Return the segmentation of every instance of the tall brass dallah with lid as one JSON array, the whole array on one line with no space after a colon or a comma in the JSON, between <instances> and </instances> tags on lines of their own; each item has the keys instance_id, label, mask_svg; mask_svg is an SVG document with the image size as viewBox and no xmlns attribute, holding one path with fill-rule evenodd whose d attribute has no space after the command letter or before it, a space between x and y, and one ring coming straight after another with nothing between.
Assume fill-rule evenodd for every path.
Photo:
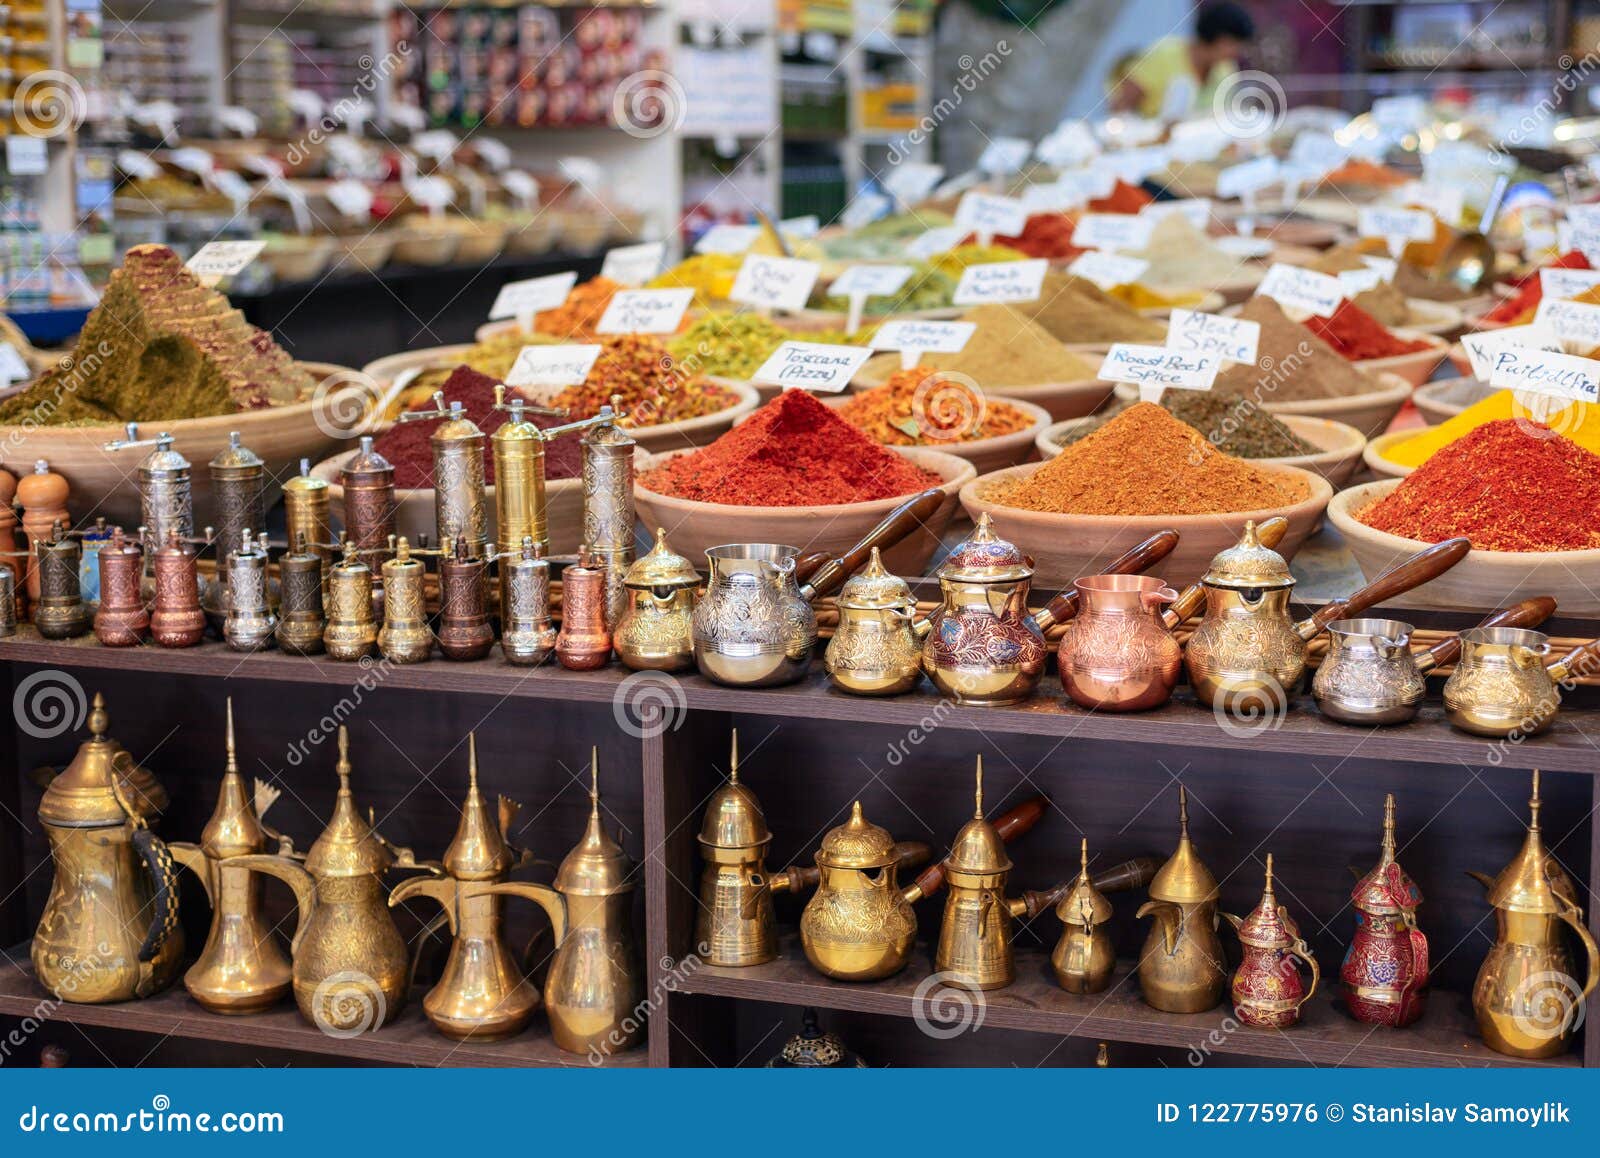
<instances>
[{"instance_id":1,"label":"tall brass dallah with lid","mask_svg":"<svg viewBox=\"0 0 1600 1158\"><path fill-rule=\"evenodd\" d=\"M521 972L505 944L501 924L502 897L518 897L538 903L548 913L557 945L566 937L566 906L561 894L547 886L505 880L514 860L506 836L487 808L478 787L475 734L469 737L469 789L455 836L442 858L445 879L415 878L396 887L389 901L391 907L417 895L431 898L443 908L454 938L442 975L424 999L424 1011L437 1030L448 1037L484 1041L498 1040L521 1032L541 1004L539 993Z\"/></svg>"},{"instance_id":2,"label":"tall brass dallah with lid","mask_svg":"<svg viewBox=\"0 0 1600 1158\"><path fill-rule=\"evenodd\" d=\"M1155 920L1142 949L1138 969L1143 999L1154 1008L1171 1013L1196 1013L1211 1009L1221 1001L1228 979L1222 945L1217 933L1219 883L1200 859L1189 839L1186 789L1179 787L1180 840L1177 849L1151 881L1148 900L1138 911L1138 917L1153 916Z\"/></svg>"},{"instance_id":3,"label":"tall brass dallah with lid","mask_svg":"<svg viewBox=\"0 0 1600 1158\"><path fill-rule=\"evenodd\" d=\"M156 801L123 791L132 782L134 766L124 748L107 735L109 721L102 696L96 693L89 719L90 736L72 761L46 788L38 814L49 842L55 877L31 946L31 960L40 985L62 1000L90 1005L147 997L164 989L177 978L183 956L183 936L178 920L175 871L168 847L150 830L146 813L132 801L151 807Z\"/></svg>"},{"instance_id":4,"label":"tall brass dallah with lid","mask_svg":"<svg viewBox=\"0 0 1600 1158\"><path fill-rule=\"evenodd\" d=\"M701 876L696 938L708 964L732 967L754 966L773 960L777 954L772 897L773 891L786 891L792 882L782 873L769 879L765 869L765 857L772 838L758 799L739 779L737 730L732 734L729 780L715 791L706 809L698 839L705 865Z\"/></svg>"},{"instance_id":5,"label":"tall brass dallah with lid","mask_svg":"<svg viewBox=\"0 0 1600 1158\"><path fill-rule=\"evenodd\" d=\"M1577 885L1542 843L1539 771L1533 772L1530 818L1522 850L1494 879L1477 872L1470 874L1487 888L1487 900L1496 913L1497 937L1478 973L1471 999L1484 1042L1501 1053L1524 1058L1549 1058L1567 1050L1582 1019L1582 1010L1600 978L1600 950L1584 922ZM1583 945L1587 957L1584 978L1580 983L1561 933L1565 924Z\"/></svg>"},{"instance_id":6,"label":"tall brass dallah with lid","mask_svg":"<svg viewBox=\"0 0 1600 1158\"><path fill-rule=\"evenodd\" d=\"M614 632L613 645L621 663L633 670L684 671L694 666L693 639L693 611L700 578L691 561L670 549L665 530L658 527L654 547L627 569L623 582L628 600Z\"/></svg>"},{"instance_id":7,"label":"tall brass dallah with lid","mask_svg":"<svg viewBox=\"0 0 1600 1158\"><path fill-rule=\"evenodd\" d=\"M1071 890L1057 905L1056 914L1063 924L1063 932L1051 956L1051 964L1059 985L1069 993L1084 995L1101 992L1109 985L1115 965L1115 953L1108 926L1113 910L1111 903L1095 885L1089 874L1088 840L1083 838L1080 850L1080 873Z\"/></svg>"},{"instance_id":8,"label":"tall brass dallah with lid","mask_svg":"<svg viewBox=\"0 0 1600 1158\"><path fill-rule=\"evenodd\" d=\"M825 667L833 686L858 695L895 695L912 689L922 673L922 646L915 628L916 601L905 581L885 570L878 547L874 547L866 569L846 581L836 597L839 621L824 654Z\"/></svg>"},{"instance_id":9,"label":"tall brass dallah with lid","mask_svg":"<svg viewBox=\"0 0 1600 1158\"><path fill-rule=\"evenodd\" d=\"M1416 918L1423 899L1419 888L1396 860L1395 797L1386 794L1380 856L1376 865L1357 881L1350 898L1355 915L1355 932L1341 964L1340 978L1345 1004L1356 1021L1399 1029L1417 1020L1424 1010L1430 971L1429 943Z\"/></svg>"}]
</instances>

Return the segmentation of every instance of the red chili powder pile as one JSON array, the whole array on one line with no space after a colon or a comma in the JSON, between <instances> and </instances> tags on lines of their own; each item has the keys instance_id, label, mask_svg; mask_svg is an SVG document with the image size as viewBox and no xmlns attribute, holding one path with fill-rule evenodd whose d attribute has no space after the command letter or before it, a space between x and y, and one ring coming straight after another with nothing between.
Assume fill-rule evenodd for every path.
<instances>
[{"instance_id":1,"label":"red chili powder pile","mask_svg":"<svg viewBox=\"0 0 1600 1158\"><path fill-rule=\"evenodd\" d=\"M1356 514L1358 520L1375 529L1415 540L1434 542L1457 536L1469 537L1474 549L1510 552L1536 552L1600 548L1600 457L1540 424L1521 419L1502 419L1485 424L1439 451L1386 496Z\"/></svg>"},{"instance_id":2,"label":"red chili powder pile","mask_svg":"<svg viewBox=\"0 0 1600 1158\"><path fill-rule=\"evenodd\" d=\"M1396 356L1430 348L1427 341L1399 338L1365 310L1346 299L1339 304L1332 316L1325 318L1312 315L1303 323L1349 361L1356 361Z\"/></svg>"},{"instance_id":3,"label":"red chili powder pile","mask_svg":"<svg viewBox=\"0 0 1600 1158\"><path fill-rule=\"evenodd\" d=\"M939 475L922 469L903 456L879 445L804 390L787 390L710 445L677 458L641 476L638 482L648 490L676 497L719 504L775 507L843 504L909 495L943 482Z\"/></svg>"},{"instance_id":4,"label":"red chili powder pile","mask_svg":"<svg viewBox=\"0 0 1600 1158\"><path fill-rule=\"evenodd\" d=\"M1154 197L1141 187L1118 179L1107 197L1093 199L1088 203L1089 212L1104 213L1138 214L1145 206L1153 203Z\"/></svg>"},{"instance_id":5,"label":"red chili powder pile","mask_svg":"<svg viewBox=\"0 0 1600 1158\"><path fill-rule=\"evenodd\" d=\"M1517 292L1502 301L1484 315L1483 321L1511 324L1522 324L1531 320L1542 299L1542 282L1536 269L1523 278L1517 285ZM1563 254L1547 263L1541 268L1586 270L1592 267L1581 252L1574 250Z\"/></svg>"},{"instance_id":6,"label":"red chili powder pile","mask_svg":"<svg viewBox=\"0 0 1600 1158\"><path fill-rule=\"evenodd\" d=\"M397 423L375 440L374 449L394 465L396 488L432 488L434 484L431 436L443 419ZM461 364L441 387L446 403L461 401L465 415L489 436L509 418L507 412L494 409L496 379ZM581 470L581 446L578 436L563 436L545 444L545 475L550 481L577 477ZM526 419L543 429L562 424L564 419L529 413ZM486 482L494 484L494 461L486 438L485 443ZM429 400L413 410L433 409L435 403Z\"/></svg>"}]
</instances>

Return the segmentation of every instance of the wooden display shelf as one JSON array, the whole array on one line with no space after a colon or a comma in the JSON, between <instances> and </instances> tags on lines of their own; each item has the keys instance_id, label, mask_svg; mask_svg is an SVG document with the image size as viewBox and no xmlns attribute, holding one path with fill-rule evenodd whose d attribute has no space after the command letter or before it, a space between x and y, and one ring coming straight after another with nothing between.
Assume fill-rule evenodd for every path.
<instances>
[{"instance_id":1,"label":"wooden display shelf","mask_svg":"<svg viewBox=\"0 0 1600 1158\"><path fill-rule=\"evenodd\" d=\"M1423 1018L1399 1031L1357 1023L1342 1011L1331 991L1319 990L1303 1010L1301 1024L1285 1031L1240 1026L1226 1003L1204 1014L1174 1015L1154 1009L1142 1002L1131 962L1120 962L1110 989L1094 996L1073 996L1056 985L1046 952L1024 949L1017 952L1017 979L1011 986L972 997L955 990L945 992L957 1025L975 1016L975 1002L982 1001L982 1027L1194 1050L1204 1056L1228 1054L1306 1064L1413 1067L1515 1065L1574 1067L1582 1064L1576 1054L1532 1062L1500 1055L1483 1044L1461 994L1431 991ZM881 982L856 984L834 981L815 971L805 959L796 935L782 937L778 960L748 969L705 966L686 972L680 988L689 993L910 1018L922 1012L936 1028L955 1029L933 1016L934 992L918 992L933 972L930 947L921 943L905 971Z\"/></svg>"},{"instance_id":2,"label":"wooden display shelf","mask_svg":"<svg viewBox=\"0 0 1600 1158\"><path fill-rule=\"evenodd\" d=\"M720 686L693 673L672 677L685 709L876 725L906 729L929 726L1066 739L1097 740L1333 760L1362 759L1600 774L1600 709L1564 707L1547 733L1515 744L1486 740L1451 728L1436 697L1425 704L1415 722L1387 728L1352 727L1327 720L1304 693L1275 727L1225 727L1183 687L1159 710L1128 714L1086 711L1066 701L1051 675L1031 701L1007 708L957 706L939 696L925 680L915 692L887 699L851 696L829 688L819 656L806 680L783 688L743 689ZM268 652L240 654L215 641L184 649L102 647L91 635L72 641L47 641L24 625L15 637L0 640L0 661L45 666L349 686L360 679L385 688L585 703L611 703L631 673L616 663L597 672L568 672L552 664L533 669L508 666L496 652L484 660L460 663L437 658L421 665L354 664Z\"/></svg>"},{"instance_id":3,"label":"wooden display shelf","mask_svg":"<svg viewBox=\"0 0 1600 1158\"><path fill-rule=\"evenodd\" d=\"M171 1037L209 1040L248 1046L391 1064L434 1067L445 1066L525 1067L530 1066L589 1067L589 1057L561 1051L553 1042L540 1018L519 1036L492 1043L457 1042L442 1036L429 1024L421 1008L421 992L417 993L394 1022L378 1031L347 1038L330 1036L304 1021L290 1000L262 1014L230 1018L206 1012L187 995L180 982L161 994L141 1001L107 1005L52 1003L49 1020ZM21 1017L33 1016L41 1004L52 1002L27 964L0 963L0 1014ZM647 1064L646 1050L637 1048L607 1058L607 1067L638 1067ZM8 951L12 961L27 961L26 945Z\"/></svg>"}]
</instances>

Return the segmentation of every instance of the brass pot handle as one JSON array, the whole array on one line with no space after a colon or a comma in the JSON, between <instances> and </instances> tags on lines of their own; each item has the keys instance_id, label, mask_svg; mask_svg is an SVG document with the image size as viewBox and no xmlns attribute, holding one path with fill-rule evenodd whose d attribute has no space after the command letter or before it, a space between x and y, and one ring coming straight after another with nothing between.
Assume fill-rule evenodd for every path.
<instances>
[{"instance_id":1,"label":"brass pot handle","mask_svg":"<svg viewBox=\"0 0 1600 1158\"><path fill-rule=\"evenodd\" d=\"M1583 943L1587 956L1587 973L1582 995L1586 1000L1600 982L1600 948L1585 924L1581 907L1559 892L1552 891L1561 907L1560 912L1561 919L1571 927Z\"/></svg>"},{"instance_id":2,"label":"brass pot handle","mask_svg":"<svg viewBox=\"0 0 1600 1158\"><path fill-rule=\"evenodd\" d=\"M297 922L291 941L291 956L297 951L308 928L316 902L316 882L302 866L285 855L249 854L228 859L227 866L262 873L276 878L289 886L295 897L297 905Z\"/></svg>"}]
</instances>

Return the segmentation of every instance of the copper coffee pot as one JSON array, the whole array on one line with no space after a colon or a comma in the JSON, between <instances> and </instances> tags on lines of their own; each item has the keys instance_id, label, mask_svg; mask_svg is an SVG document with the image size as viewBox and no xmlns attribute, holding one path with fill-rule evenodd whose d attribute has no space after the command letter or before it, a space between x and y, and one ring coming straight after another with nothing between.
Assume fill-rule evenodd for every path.
<instances>
[{"instance_id":1,"label":"copper coffee pot","mask_svg":"<svg viewBox=\"0 0 1600 1158\"><path fill-rule=\"evenodd\" d=\"M1347 599L1326 605L1310 617L1297 623L1289 617L1289 594L1296 582L1283 555L1260 544L1258 528L1247 522L1243 542L1217 554L1201 581L1206 589L1206 612L1186 645L1184 660L1198 700L1214 709L1250 718L1286 710L1305 668L1306 645L1335 620L1353 618L1367 608L1397 596L1439 576L1467 555L1471 541L1459 537L1430 546L1391 568Z\"/></svg>"},{"instance_id":2,"label":"copper coffee pot","mask_svg":"<svg viewBox=\"0 0 1600 1158\"><path fill-rule=\"evenodd\" d=\"M1257 907L1244 918L1224 914L1237 931L1244 957L1231 982L1231 993L1237 1018L1246 1025L1282 1029L1298 1022L1301 1008L1313 997L1320 979L1320 968L1286 908L1278 904L1273 887L1273 856L1267 853L1264 891ZM1297 962L1304 962L1311 972L1310 984L1302 982Z\"/></svg>"},{"instance_id":3,"label":"copper coffee pot","mask_svg":"<svg viewBox=\"0 0 1600 1158\"><path fill-rule=\"evenodd\" d=\"M1494 879L1476 872L1469 874L1485 886L1497 923L1497 938L1479 970L1471 1000L1484 1041L1500 1053L1523 1058L1549 1058L1567 1051L1582 1020L1586 1002L1600 980L1600 950L1585 923L1577 885L1543 844L1540 819L1539 771L1533 771L1530 818L1522 850ZM1565 924L1582 945L1586 956L1585 978L1580 981L1561 933Z\"/></svg>"},{"instance_id":4,"label":"copper coffee pot","mask_svg":"<svg viewBox=\"0 0 1600 1158\"><path fill-rule=\"evenodd\" d=\"M179 539L175 531L169 531L167 541L156 553L154 564L154 603L150 613L151 636L158 645L165 647L190 647L198 644L203 636L207 620L201 606L197 555L193 548Z\"/></svg>"},{"instance_id":5,"label":"copper coffee pot","mask_svg":"<svg viewBox=\"0 0 1600 1158\"><path fill-rule=\"evenodd\" d=\"M1138 910L1137 917L1153 916L1155 920L1141 952L1138 971L1142 995L1147 1004L1168 1013L1198 1013L1214 1008L1222 999L1228 975L1218 930L1218 883L1196 852L1189 839L1186 789L1179 785L1180 840L1177 849L1151 881L1148 901Z\"/></svg>"},{"instance_id":6,"label":"copper coffee pot","mask_svg":"<svg viewBox=\"0 0 1600 1158\"><path fill-rule=\"evenodd\" d=\"M485 602L487 589L487 564L483 558L469 553L470 544L464 537L442 540L439 579L441 609L437 637L441 653L449 660L466 661L484 658L493 646L494 638Z\"/></svg>"},{"instance_id":7,"label":"copper coffee pot","mask_svg":"<svg viewBox=\"0 0 1600 1158\"><path fill-rule=\"evenodd\" d=\"M1395 799L1392 793L1386 796L1380 860L1371 871L1360 877L1350 897L1356 916L1355 934L1341 965L1340 978L1346 1006L1357 1021L1397 1028L1414 1023L1423 1013L1430 971L1428 940L1417 925L1416 912L1422 900L1421 891L1396 861Z\"/></svg>"},{"instance_id":8,"label":"copper coffee pot","mask_svg":"<svg viewBox=\"0 0 1600 1158\"><path fill-rule=\"evenodd\" d=\"M136 646L142 643L149 629L150 621L142 593L144 553L138 541L125 540L120 528L113 530L111 542L101 547L98 556L100 572L100 603L94 617L95 636L104 647ZM176 530L170 530L169 534L176 538Z\"/></svg>"},{"instance_id":9,"label":"copper coffee pot","mask_svg":"<svg viewBox=\"0 0 1600 1158\"><path fill-rule=\"evenodd\" d=\"M504 942L501 921L502 897L519 897L541 905L549 917L557 945L566 934L566 905L560 893L547 886L506 880L514 861L506 835L486 806L478 788L475 733L469 737L469 789L455 836L443 857L444 879L414 878L396 887L389 900L391 907L418 895L434 900L443 908L453 935L450 953L439 980L423 1000L424 1011L439 1033L452 1038L491 1041L515 1035L524 1029L540 1005L540 993L523 975Z\"/></svg>"},{"instance_id":10,"label":"copper coffee pot","mask_svg":"<svg viewBox=\"0 0 1600 1158\"><path fill-rule=\"evenodd\" d=\"M580 552L577 564L566 568L562 575L562 623L555 642L555 653L561 666L572 671L594 670L606 665L611 655L612 643L605 619L605 572L585 547Z\"/></svg>"}]
</instances>

